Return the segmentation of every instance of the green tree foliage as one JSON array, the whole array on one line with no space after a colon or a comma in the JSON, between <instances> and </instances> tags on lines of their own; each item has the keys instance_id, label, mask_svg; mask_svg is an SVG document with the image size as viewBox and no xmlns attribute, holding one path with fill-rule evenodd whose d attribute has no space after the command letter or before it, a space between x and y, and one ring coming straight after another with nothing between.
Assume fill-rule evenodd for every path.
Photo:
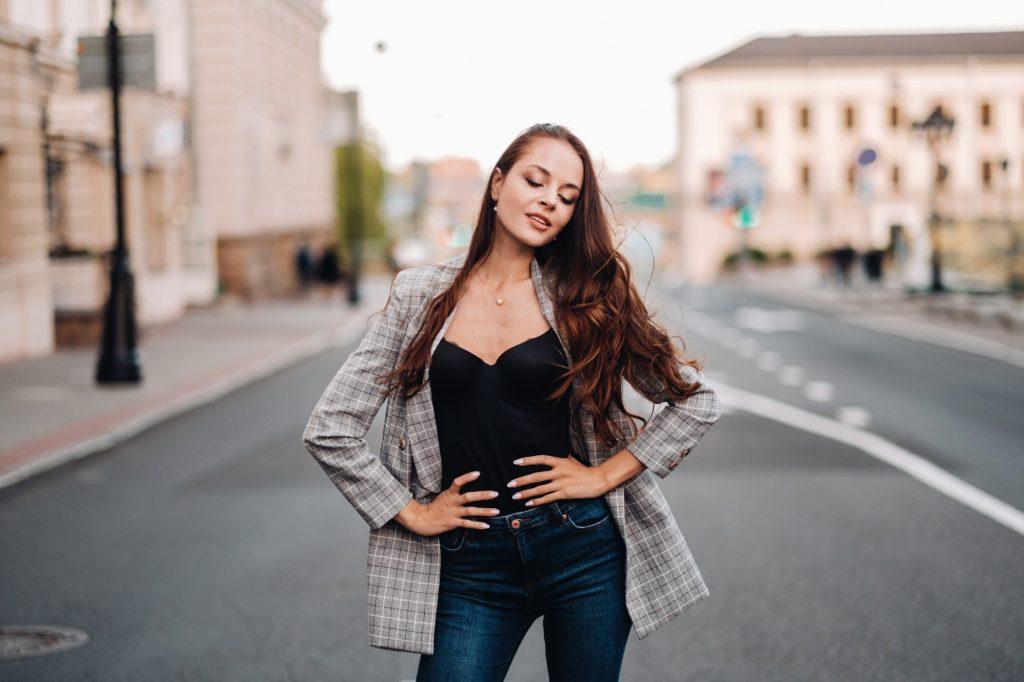
<instances>
[{"instance_id":1,"label":"green tree foliage","mask_svg":"<svg viewBox=\"0 0 1024 682\"><path fill-rule=\"evenodd\" d=\"M365 147L355 142L335 147L335 225L340 254L346 262L350 262L353 242L357 240L365 244L383 245L387 239L387 230L380 211L385 187L386 171L378 156Z\"/></svg>"}]
</instances>

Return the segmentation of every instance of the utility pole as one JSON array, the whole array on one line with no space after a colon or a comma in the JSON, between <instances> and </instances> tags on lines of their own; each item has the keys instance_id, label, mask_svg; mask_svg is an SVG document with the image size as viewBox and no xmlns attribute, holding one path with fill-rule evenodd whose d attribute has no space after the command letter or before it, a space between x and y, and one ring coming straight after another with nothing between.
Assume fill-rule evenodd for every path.
<instances>
[{"instance_id":1,"label":"utility pole","mask_svg":"<svg viewBox=\"0 0 1024 682\"><path fill-rule=\"evenodd\" d=\"M111 91L116 227L116 244L111 254L109 291L104 313L104 323L101 352L96 369L96 381L101 384L126 383L140 383L142 376L139 355L136 345L137 332L134 305L133 275L130 268L128 248L126 242L121 143L120 98L122 79L118 28L116 24L116 0L111 0L111 13L106 36L109 84Z\"/></svg>"}]
</instances>

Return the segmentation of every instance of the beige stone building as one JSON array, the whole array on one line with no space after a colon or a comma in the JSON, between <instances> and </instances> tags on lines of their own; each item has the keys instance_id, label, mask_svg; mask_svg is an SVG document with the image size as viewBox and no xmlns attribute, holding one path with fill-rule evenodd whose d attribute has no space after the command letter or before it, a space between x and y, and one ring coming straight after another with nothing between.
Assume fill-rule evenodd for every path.
<instances>
[{"instance_id":1,"label":"beige stone building","mask_svg":"<svg viewBox=\"0 0 1024 682\"><path fill-rule=\"evenodd\" d=\"M118 23L122 35L153 34L155 43L155 80L153 88L125 87L121 99L122 143L127 238L135 282L137 320L143 326L175 318L190 304L209 303L223 290L247 297L281 294L295 286L294 249L299 241L329 235L333 224L331 139L326 127L328 98L319 67L319 41L325 21L318 0L274 0L241 4L227 0L119 0ZM50 353L56 344L96 341L108 286L106 255L113 245L115 229L110 98L108 90L79 90L77 86L78 38L105 34L110 4L105 0L0 0L0 209L0 361Z\"/></svg>"},{"instance_id":2,"label":"beige stone building","mask_svg":"<svg viewBox=\"0 0 1024 682\"><path fill-rule=\"evenodd\" d=\"M978 249L1005 253L1009 221L1024 219L1024 32L761 37L683 70L675 77L681 262L686 276L699 280L713 278L726 255L738 248L740 236L726 214L709 206L708 199L717 174L725 170L732 153L746 148L764 167L764 198L760 224L749 232L750 245L774 253L789 248L798 259L847 240L856 248L887 248L898 233L908 246L901 272L908 283L925 283L932 244L927 227L930 194L934 188L939 212L950 220L947 263L997 280L1004 266L995 255L983 264L954 248L957 230L971 224ZM952 135L940 149L940 160L949 170L944 182L936 182L936 166L926 142L910 128L939 105L956 120ZM876 153L875 162L859 168L857 156L868 147Z\"/></svg>"},{"instance_id":3,"label":"beige stone building","mask_svg":"<svg viewBox=\"0 0 1024 682\"><path fill-rule=\"evenodd\" d=\"M227 290L250 298L283 293L294 288L294 250L300 242L322 238L333 228L333 157L326 131L328 100L320 72L320 35L326 23L318 0L278 0L239 4L233 0L191 0L192 60L193 148L198 176L196 206L201 233L215 238L219 279Z\"/></svg>"},{"instance_id":4,"label":"beige stone building","mask_svg":"<svg viewBox=\"0 0 1024 682\"><path fill-rule=\"evenodd\" d=\"M48 354L54 348L53 311L49 277L47 197L43 131L40 116L51 93L72 87L73 64L30 32L14 30L8 21L8 5L0 0L0 361Z\"/></svg>"}]
</instances>

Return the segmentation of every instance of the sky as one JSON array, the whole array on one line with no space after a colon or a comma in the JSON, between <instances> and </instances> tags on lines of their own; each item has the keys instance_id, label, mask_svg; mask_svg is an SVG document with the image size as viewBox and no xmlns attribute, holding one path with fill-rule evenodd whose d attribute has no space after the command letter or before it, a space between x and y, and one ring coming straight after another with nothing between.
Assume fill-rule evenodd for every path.
<instances>
[{"instance_id":1,"label":"sky","mask_svg":"<svg viewBox=\"0 0 1024 682\"><path fill-rule=\"evenodd\" d=\"M329 21L322 35L322 70L331 88L360 90L361 119L383 143L385 164L395 171L414 159L431 160L447 156L474 157L485 171L514 137L535 122L554 122L567 126L585 142L597 167L619 172L635 164L659 165L671 157L675 143L673 76L680 70L763 35L1024 30L1024 3L984 0L950 3L897 0L842 3L792 1L691 3L639 0L626 2L527 0L502 2L438 0L427 2L380 0L359 3L325 0L323 9ZM382 53L375 48L379 40L387 46Z\"/></svg>"}]
</instances>

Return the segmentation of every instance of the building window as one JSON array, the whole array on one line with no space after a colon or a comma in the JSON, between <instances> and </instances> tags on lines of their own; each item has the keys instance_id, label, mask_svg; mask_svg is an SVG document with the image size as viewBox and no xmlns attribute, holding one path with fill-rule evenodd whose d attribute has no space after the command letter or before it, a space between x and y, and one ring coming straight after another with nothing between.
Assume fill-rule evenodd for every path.
<instances>
[{"instance_id":1,"label":"building window","mask_svg":"<svg viewBox=\"0 0 1024 682\"><path fill-rule=\"evenodd\" d=\"M755 129L760 131L766 129L766 113L763 106L759 105L755 105L753 112L753 124Z\"/></svg>"},{"instance_id":2,"label":"building window","mask_svg":"<svg viewBox=\"0 0 1024 682\"><path fill-rule=\"evenodd\" d=\"M980 124L983 129L987 129L991 128L992 116L991 104L987 101L983 101L980 105L980 109L979 114Z\"/></svg>"},{"instance_id":3,"label":"building window","mask_svg":"<svg viewBox=\"0 0 1024 682\"><path fill-rule=\"evenodd\" d=\"M807 194L811 191L811 166L805 162L800 165L800 183L802 191Z\"/></svg>"},{"instance_id":4,"label":"building window","mask_svg":"<svg viewBox=\"0 0 1024 682\"><path fill-rule=\"evenodd\" d=\"M889 107L889 124L891 129L899 129L901 122L901 114L899 106L896 104L891 104Z\"/></svg>"},{"instance_id":5,"label":"building window","mask_svg":"<svg viewBox=\"0 0 1024 682\"><path fill-rule=\"evenodd\" d=\"M799 109L798 123L801 130L806 131L810 130L811 126L811 115L810 108L806 105L801 105Z\"/></svg>"},{"instance_id":6,"label":"building window","mask_svg":"<svg viewBox=\"0 0 1024 682\"><path fill-rule=\"evenodd\" d=\"M853 105L846 105L844 108L844 125L845 129L850 130L854 129L856 126L856 113Z\"/></svg>"},{"instance_id":7,"label":"building window","mask_svg":"<svg viewBox=\"0 0 1024 682\"><path fill-rule=\"evenodd\" d=\"M899 190L900 184L900 169L898 165L894 164L891 167L890 176L892 189L894 192Z\"/></svg>"},{"instance_id":8,"label":"building window","mask_svg":"<svg viewBox=\"0 0 1024 682\"><path fill-rule=\"evenodd\" d=\"M992 162L988 160L983 160L981 163L981 181L983 188L987 190L992 188Z\"/></svg>"}]
</instances>

